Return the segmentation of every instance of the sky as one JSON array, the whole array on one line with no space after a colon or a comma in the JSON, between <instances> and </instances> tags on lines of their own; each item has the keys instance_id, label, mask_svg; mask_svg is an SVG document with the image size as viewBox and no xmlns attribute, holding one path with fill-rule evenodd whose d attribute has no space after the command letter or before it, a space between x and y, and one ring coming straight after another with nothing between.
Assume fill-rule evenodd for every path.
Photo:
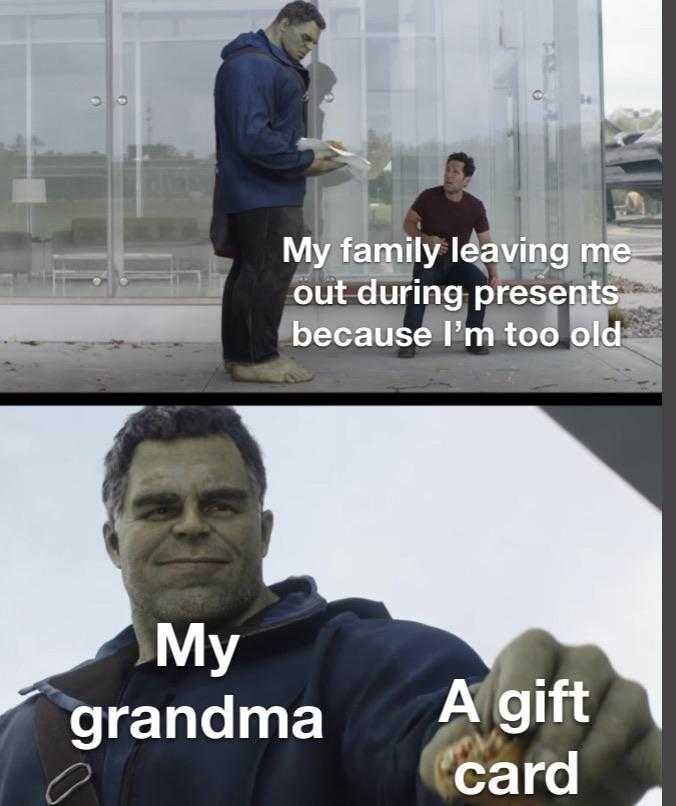
<instances>
[{"instance_id":1,"label":"sky","mask_svg":"<svg viewBox=\"0 0 676 806\"><path fill-rule=\"evenodd\" d=\"M620 673L645 685L658 723L661 715L661 513L542 412L530 407L237 407L263 448L269 479L268 504L277 518L264 575L268 584L296 574L313 574L325 598L360 596L385 602L394 617L432 624L460 635L490 664L505 645L528 627L543 627L567 644L599 643ZM2 533L0 657L14 659L3 664L0 713L18 702L17 688L77 664L128 623L128 607L119 576L105 554L100 532L104 516L100 495L102 459L123 419L136 407L3 407L0 411L0 484L5 500ZM644 799L645 806L662 803L659 792Z\"/></svg>"},{"instance_id":2,"label":"sky","mask_svg":"<svg viewBox=\"0 0 676 806\"><path fill-rule=\"evenodd\" d=\"M643 0L639 3L634 0L603 0L603 12L605 81L605 110L607 115L620 107L662 109L662 22L662 0Z\"/></svg>"}]
</instances>

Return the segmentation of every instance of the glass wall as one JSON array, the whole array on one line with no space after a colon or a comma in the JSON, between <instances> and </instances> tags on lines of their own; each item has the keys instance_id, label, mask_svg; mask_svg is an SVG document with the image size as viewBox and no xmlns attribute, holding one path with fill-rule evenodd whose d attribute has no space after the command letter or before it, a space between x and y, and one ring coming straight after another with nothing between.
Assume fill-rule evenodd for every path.
<instances>
[{"instance_id":1,"label":"glass wall","mask_svg":"<svg viewBox=\"0 0 676 806\"><path fill-rule=\"evenodd\" d=\"M242 32L266 27L282 4L268 0L225 4L218 0L0 0L0 295L28 297L190 297L219 295L229 263L212 257L208 239L214 159L213 84L223 44ZM340 139L373 163L369 178L359 183L345 170L308 182L305 220L317 241L337 243L350 234L357 242L403 242L402 220L419 192L440 183L447 153L461 149L475 156L478 170L468 190L484 200L496 241L515 242L522 236L547 243L601 240L603 223L599 0L317 0L328 25L311 65L310 135ZM328 273L348 279L376 276L395 280L410 275L411 265L343 266L335 249ZM529 279L548 273L541 266L502 267L502 276ZM581 280L586 268L574 262L561 279Z\"/></svg>"},{"instance_id":2,"label":"glass wall","mask_svg":"<svg viewBox=\"0 0 676 806\"><path fill-rule=\"evenodd\" d=\"M114 5L113 25L120 23L122 62L119 81L129 99L121 118L121 160L116 169L122 173L121 185L124 252L124 283L118 296L136 296L163 292L183 296L219 295L229 263L213 258L208 235L211 211L215 155L213 123L213 85L222 46L242 32L266 27L277 13L270 1L226 11L222 2L181 2L122 0ZM152 271L158 281L151 286Z\"/></svg>"},{"instance_id":3,"label":"glass wall","mask_svg":"<svg viewBox=\"0 0 676 806\"><path fill-rule=\"evenodd\" d=\"M336 97L323 118L326 132L367 154L374 167L366 187L358 189L353 181L337 186L334 178L316 181L333 185L320 194L324 226L318 230L326 240L334 242L349 234L366 241L404 241L402 218L421 190L441 183L445 159L451 151L466 151L476 158L477 171L468 190L485 201L495 241L513 243L521 237L548 244L565 241L573 245L570 269L554 274L559 279L581 281L584 269L576 258L579 242L601 240L603 227L600 72L600 21L598 0L481 0L471 3L460 0L319 0L328 23L321 45L321 55L338 74ZM332 274L409 274L411 266L346 267L334 262ZM530 279L554 276L547 266L518 265L500 267L502 277Z\"/></svg>"},{"instance_id":4,"label":"glass wall","mask_svg":"<svg viewBox=\"0 0 676 806\"><path fill-rule=\"evenodd\" d=\"M27 296L47 296L60 292L62 257L73 250L73 243L87 232L90 260L80 255L68 263L75 276L87 270L89 293L105 293L108 270L108 170L105 104L106 90L106 29L104 0L65 3L42 0L35 2L0 2L0 223L0 293ZM94 233L89 221L101 221Z\"/></svg>"}]
</instances>

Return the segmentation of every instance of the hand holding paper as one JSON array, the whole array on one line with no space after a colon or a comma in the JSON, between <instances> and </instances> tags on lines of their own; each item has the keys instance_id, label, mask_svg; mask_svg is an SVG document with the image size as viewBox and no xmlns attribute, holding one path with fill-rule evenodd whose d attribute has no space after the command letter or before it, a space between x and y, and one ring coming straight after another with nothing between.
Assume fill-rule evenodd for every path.
<instances>
[{"instance_id":1,"label":"hand holding paper","mask_svg":"<svg viewBox=\"0 0 676 806\"><path fill-rule=\"evenodd\" d=\"M298 149L302 151L307 150L313 150L316 157L320 158L324 157L333 158L345 164L349 169L353 177L363 181L368 177L368 173L371 167L371 163L363 157L357 155L345 148L342 142L334 140L328 140L324 141L312 138L301 138L297 144Z\"/></svg>"}]
</instances>

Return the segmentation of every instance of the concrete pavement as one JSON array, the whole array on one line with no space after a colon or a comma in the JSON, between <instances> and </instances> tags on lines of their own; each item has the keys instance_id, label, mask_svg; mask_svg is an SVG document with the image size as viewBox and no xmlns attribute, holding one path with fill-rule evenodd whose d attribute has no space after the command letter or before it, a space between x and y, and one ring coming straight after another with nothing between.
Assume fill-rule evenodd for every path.
<instances>
[{"instance_id":1,"label":"concrete pavement","mask_svg":"<svg viewBox=\"0 0 676 806\"><path fill-rule=\"evenodd\" d=\"M662 289L662 225L639 226L638 224L626 223L621 225L608 225L608 243L612 244L625 243L631 247L633 256L631 261L626 264L620 264L613 262L609 265L609 271L611 275Z\"/></svg>"},{"instance_id":2,"label":"concrete pavement","mask_svg":"<svg viewBox=\"0 0 676 806\"><path fill-rule=\"evenodd\" d=\"M401 360L390 350L338 348L295 350L298 360L318 373L313 383L272 386L234 383L220 365L218 344L143 344L115 343L101 344L14 342L0 343L0 393L62 392L66 393L99 392L173 393L314 392L351 393L357 392L496 393L592 393L661 392L661 339L627 339L620 348L548 349L512 349L500 345L488 356L471 356L461 348L446 349L441 345L432 345L413 360Z\"/></svg>"},{"instance_id":3,"label":"concrete pavement","mask_svg":"<svg viewBox=\"0 0 676 806\"><path fill-rule=\"evenodd\" d=\"M634 257L628 264L620 264L613 262L609 264L609 272L612 277L617 277L656 288L662 289L662 264L661 260L643 259Z\"/></svg>"}]
</instances>

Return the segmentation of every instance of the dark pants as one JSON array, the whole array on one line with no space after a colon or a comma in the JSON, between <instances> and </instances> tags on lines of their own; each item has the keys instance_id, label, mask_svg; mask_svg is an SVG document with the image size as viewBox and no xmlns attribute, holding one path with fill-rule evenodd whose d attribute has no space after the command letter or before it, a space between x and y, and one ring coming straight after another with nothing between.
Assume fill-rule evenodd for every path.
<instances>
[{"instance_id":1,"label":"dark pants","mask_svg":"<svg viewBox=\"0 0 676 806\"><path fill-rule=\"evenodd\" d=\"M287 236L300 239L303 233L302 207L279 207L258 209L230 215L229 223L240 254L234 261L224 286L221 325L224 360L250 364L263 362L278 357L278 331L288 290L297 264L283 262L283 238Z\"/></svg>"},{"instance_id":2,"label":"dark pants","mask_svg":"<svg viewBox=\"0 0 676 806\"><path fill-rule=\"evenodd\" d=\"M415 264L413 279L420 279L420 286L440 286L453 285L460 286L469 294L468 311L466 321L466 327L479 328L483 326L486 305L481 305L479 310L475 310L474 301L474 289L488 284L487 278L476 265L465 261L452 262L445 256L440 256L432 267L426 268L420 263ZM412 291L407 293L404 326L414 332L421 328L426 305L422 303L416 305L412 299Z\"/></svg>"}]
</instances>

